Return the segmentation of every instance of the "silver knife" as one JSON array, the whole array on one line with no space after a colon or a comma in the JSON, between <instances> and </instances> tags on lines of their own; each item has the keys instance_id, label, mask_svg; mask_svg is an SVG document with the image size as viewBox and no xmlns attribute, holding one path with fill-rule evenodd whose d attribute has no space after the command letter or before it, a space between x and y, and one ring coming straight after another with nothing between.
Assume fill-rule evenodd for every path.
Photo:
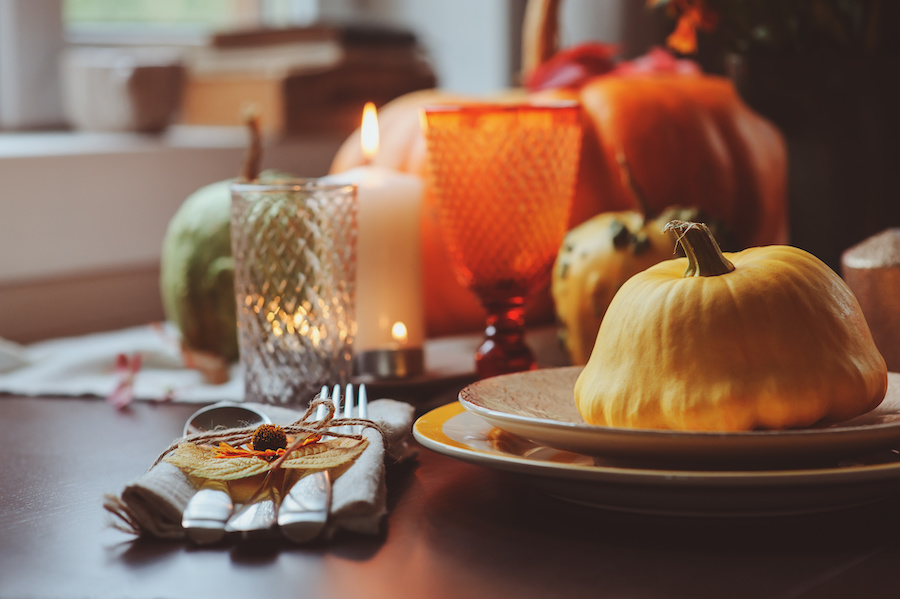
<instances>
[{"instance_id":1,"label":"silver knife","mask_svg":"<svg viewBox=\"0 0 900 599\"><path fill-rule=\"evenodd\" d=\"M317 471L302 478L292 486L289 492L284 499L278 511L277 522L282 534L291 541L298 543L304 543L312 540L320 535L327 521L331 500L331 483L328 471Z\"/></svg>"},{"instance_id":2,"label":"silver knife","mask_svg":"<svg viewBox=\"0 0 900 599\"><path fill-rule=\"evenodd\" d=\"M331 479L327 470L308 474L291 486L278 511L277 522L282 534L289 540L296 543L310 542L321 534L327 522L331 504ZM352 385L348 385L344 400L345 413L353 408ZM340 387L335 385L333 389L332 400L336 416L340 405ZM316 415L316 420L322 420L326 412L324 405L320 405ZM322 399L327 399L327 386L323 386L320 395Z\"/></svg>"},{"instance_id":3,"label":"silver knife","mask_svg":"<svg viewBox=\"0 0 900 599\"><path fill-rule=\"evenodd\" d=\"M225 484L218 481L208 481L192 496L183 513L182 526L190 540L198 544L207 544L219 542L225 536L225 524L233 512L234 506Z\"/></svg>"},{"instance_id":4,"label":"silver knife","mask_svg":"<svg viewBox=\"0 0 900 599\"><path fill-rule=\"evenodd\" d=\"M273 488L269 488L253 501L246 504L232 516L228 520L225 526L225 532L232 533L242 533L245 537L251 533L263 533L274 528L277 518L279 499L279 493Z\"/></svg>"}]
</instances>

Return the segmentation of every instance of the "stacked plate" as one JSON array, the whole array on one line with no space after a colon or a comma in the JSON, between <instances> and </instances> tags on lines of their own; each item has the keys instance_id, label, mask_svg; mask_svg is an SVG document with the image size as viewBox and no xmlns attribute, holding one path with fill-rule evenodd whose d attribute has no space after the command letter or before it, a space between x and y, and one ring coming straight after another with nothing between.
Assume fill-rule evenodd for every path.
<instances>
[{"instance_id":1,"label":"stacked plate","mask_svg":"<svg viewBox=\"0 0 900 599\"><path fill-rule=\"evenodd\" d=\"M446 405L419 418L413 432L423 446L458 459L519 474L539 489L566 500L606 509L667 514L728 516L788 514L832 510L879 501L900 492L900 374L890 373L887 397L876 410L841 424L801 429L731 433L646 430L585 425L574 406L573 389L580 367L539 370L485 379L462 389L458 403Z\"/></svg>"}]
</instances>

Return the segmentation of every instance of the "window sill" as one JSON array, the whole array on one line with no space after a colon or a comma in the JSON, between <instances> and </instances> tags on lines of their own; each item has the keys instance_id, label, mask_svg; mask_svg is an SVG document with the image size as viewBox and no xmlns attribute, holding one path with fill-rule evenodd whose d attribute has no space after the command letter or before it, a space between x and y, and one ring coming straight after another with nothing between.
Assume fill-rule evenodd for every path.
<instances>
[{"instance_id":1,"label":"window sill","mask_svg":"<svg viewBox=\"0 0 900 599\"><path fill-rule=\"evenodd\" d=\"M212 127L173 125L162 134L146 134L127 132L47 131L17 132L0 132L0 159L9 158L63 156L134 152L152 152L178 148L211 149L244 149L247 142L247 131L240 127ZM290 140L278 141L269 139L268 146L292 145L298 142ZM330 136L322 135L316 142L334 142Z\"/></svg>"},{"instance_id":2,"label":"window sill","mask_svg":"<svg viewBox=\"0 0 900 599\"><path fill-rule=\"evenodd\" d=\"M0 133L0 206L4 215L0 222L0 298L19 289L33 288L75 278L122 277L123 273L142 273L158 267L162 242L168 223L186 198L202 186L238 175L245 154L246 132L238 128L174 128L160 136L119 133ZM262 166L310 177L324 175L344 138L324 136L307 138L266 140ZM24 322L49 318L47 314L11 314L4 310L0 317L0 337L4 337L4 318L18 327ZM20 339L32 336L27 330L20 330ZM145 290L158 299L158 289Z\"/></svg>"}]
</instances>

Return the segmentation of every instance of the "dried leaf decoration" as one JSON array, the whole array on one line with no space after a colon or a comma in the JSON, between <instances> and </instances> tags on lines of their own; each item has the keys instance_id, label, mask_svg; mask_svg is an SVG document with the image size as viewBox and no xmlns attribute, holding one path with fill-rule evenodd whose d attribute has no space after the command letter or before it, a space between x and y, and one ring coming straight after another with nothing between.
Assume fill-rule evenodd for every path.
<instances>
[{"instance_id":1,"label":"dried leaf decoration","mask_svg":"<svg viewBox=\"0 0 900 599\"><path fill-rule=\"evenodd\" d=\"M190 443L182 443L163 460L177 467L189 476L224 481L231 481L250 477L267 472L277 467L315 471L342 467L356 459L368 445L368 440L349 437L340 437L304 445L293 451L283 461L272 461L254 456L239 456L222 458L221 449Z\"/></svg>"},{"instance_id":2,"label":"dried leaf decoration","mask_svg":"<svg viewBox=\"0 0 900 599\"><path fill-rule=\"evenodd\" d=\"M226 481L249 477L266 472L270 469L270 464L264 460L253 457L239 457L228 459L215 459L216 449L208 446L199 446L189 443L182 443L176 450L166 457L165 461L177 467L190 476Z\"/></svg>"},{"instance_id":3,"label":"dried leaf decoration","mask_svg":"<svg viewBox=\"0 0 900 599\"><path fill-rule=\"evenodd\" d=\"M295 477L322 470L332 470L337 476L362 454L369 445L362 433L346 433L347 427L370 427L378 431L384 439L385 433L381 426L371 420L354 418L334 418L335 410L333 404L325 398L318 398L311 402L305 414L293 424L283 427L268 424L253 428L232 429L198 433L172 445L159 456L154 464L164 461L175 466L194 479L211 479L230 483L234 481L244 482L261 475L267 485L273 475L291 472ZM325 417L312 420L312 415L321 405L328 409Z\"/></svg>"},{"instance_id":4,"label":"dried leaf decoration","mask_svg":"<svg viewBox=\"0 0 900 599\"><path fill-rule=\"evenodd\" d=\"M366 439L361 440L347 437L338 438L305 446L300 450L292 452L290 456L282 462L281 467L292 469L307 469L312 471L336 469L356 459L364 451L368 444Z\"/></svg>"}]
</instances>

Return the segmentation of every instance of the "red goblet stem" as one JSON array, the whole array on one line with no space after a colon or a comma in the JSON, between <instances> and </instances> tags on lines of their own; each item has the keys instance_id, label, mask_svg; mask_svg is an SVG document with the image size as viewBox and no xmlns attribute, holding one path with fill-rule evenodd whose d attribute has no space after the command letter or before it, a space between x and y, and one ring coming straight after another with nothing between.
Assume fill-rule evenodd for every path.
<instances>
[{"instance_id":1,"label":"red goblet stem","mask_svg":"<svg viewBox=\"0 0 900 599\"><path fill-rule=\"evenodd\" d=\"M524 310L524 301L519 297L507 301L485 304L488 313L485 339L476 352L476 370L479 378L483 378L535 369L536 364L533 352L525 342Z\"/></svg>"}]
</instances>

